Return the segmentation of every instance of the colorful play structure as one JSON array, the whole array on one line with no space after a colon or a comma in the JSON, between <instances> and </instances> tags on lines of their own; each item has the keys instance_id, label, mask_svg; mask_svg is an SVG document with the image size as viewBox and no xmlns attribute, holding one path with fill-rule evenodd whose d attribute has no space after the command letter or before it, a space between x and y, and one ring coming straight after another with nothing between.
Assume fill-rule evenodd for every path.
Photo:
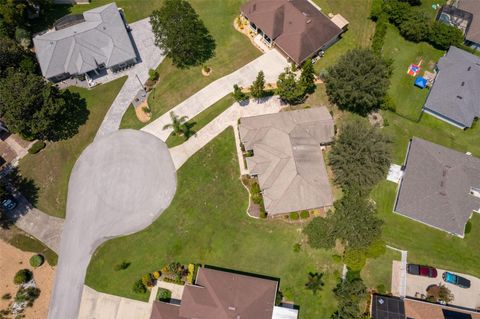
<instances>
[{"instance_id":1,"label":"colorful play structure","mask_svg":"<svg viewBox=\"0 0 480 319\"><path fill-rule=\"evenodd\" d=\"M410 65L407 71L407 74L411 76L416 77L418 73L419 73L421 69L421 65L423 62L423 60L420 60L418 64L410 64Z\"/></svg>"},{"instance_id":2,"label":"colorful play structure","mask_svg":"<svg viewBox=\"0 0 480 319\"><path fill-rule=\"evenodd\" d=\"M422 89L426 88L429 84L429 80L427 77L423 76L416 76L420 73L421 69L421 66L423 62L423 59L421 59L418 64L410 64L410 65L407 71L407 74L413 77L415 77L414 85ZM425 70L425 74L431 74L430 72L426 71Z\"/></svg>"}]
</instances>

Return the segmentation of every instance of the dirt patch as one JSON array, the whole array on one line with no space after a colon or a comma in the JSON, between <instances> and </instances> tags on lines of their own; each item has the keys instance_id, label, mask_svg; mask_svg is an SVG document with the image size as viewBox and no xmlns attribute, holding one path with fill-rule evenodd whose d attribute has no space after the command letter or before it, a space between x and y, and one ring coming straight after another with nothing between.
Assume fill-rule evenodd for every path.
<instances>
[{"instance_id":1,"label":"dirt patch","mask_svg":"<svg viewBox=\"0 0 480 319\"><path fill-rule=\"evenodd\" d=\"M30 266L29 261L30 257L34 255L34 253L24 252L0 240L0 275L0 295L2 296L8 293L14 297L19 287L13 284L13 277L18 270L25 268L32 270L34 275L34 279L38 287L41 291L39 298L35 301L32 308L27 308L24 313L27 318L31 318L38 319L47 318L48 310L55 270L46 262L40 267L36 269ZM12 300L6 300L0 299L0 309L6 309Z\"/></svg>"},{"instance_id":2,"label":"dirt patch","mask_svg":"<svg viewBox=\"0 0 480 319\"><path fill-rule=\"evenodd\" d=\"M212 68L208 67L206 68L202 68L202 75L207 77L208 76L212 73Z\"/></svg>"},{"instance_id":3,"label":"dirt patch","mask_svg":"<svg viewBox=\"0 0 480 319\"><path fill-rule=\"evenodd\" d=\"M140 121L143 123L146 123L150 121L151 117L151 113L144 110L145 108L145 107L149 110L148 102L147 100L142 103L139 106L135 107L135 112L138 119Z\"/></svg>"}]
</instances>

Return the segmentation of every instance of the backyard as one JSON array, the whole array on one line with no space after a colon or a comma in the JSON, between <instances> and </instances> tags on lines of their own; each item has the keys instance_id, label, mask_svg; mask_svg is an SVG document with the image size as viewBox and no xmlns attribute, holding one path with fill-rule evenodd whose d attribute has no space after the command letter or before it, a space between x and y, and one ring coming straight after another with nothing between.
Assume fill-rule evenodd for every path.
<instances>
[{"instance_id":1,"label":"backyard","mask_svg":"<svg viewBox=\"0 0 480 319\"><path fill-rule=\"evenodd\" d=\"M65 212L68 182L71 171L77 159L85 147L91 143L104 117L110 106L126 79L122 78L97 87L91 90L76 88L71 88L70 91L79 93L81 97L85 99L89 113L87 122L80 128L78 133L70 139L53 143L48 143L46 148L37 154L29 154L20 161L20 172L24 177L32 179L39 189L37 202L35 206L46 213L54 216L61 217L65 217Z\"/></svg>"},{"instance_id":2,"label":"backyard","mask_svg":"<svg viewBox=\"0 0 480 319\"><path fill-rule=\"evenodd\" d=\"M273 221L259 220L248 217L246 213L248 196L239 179L239 172L233 134L233 130L229 128L190 159L178 172L178 186L176 195L171 205L150 227L139 233L109 241L95 253L87 274L86 284L97 290L132 298L147 300L147 294L135 294L132 290L133 282L146 273L151 272L172 261L201 263L243 271L272 276L280 278L280 289L288 299L299 305L302 318L326 318L335 310L335 301L331 290L336 283L341 266L333 262L330 251L309 249L304 243L300 252L294 252L293 246L302 239L301 224L289 224L281 220ZM325 288L315 296L304 287L309 271L317 272L325 272ZM114 267L124 261L132 263L126 270L115 271Z\"/></svg>"}]
</instances>

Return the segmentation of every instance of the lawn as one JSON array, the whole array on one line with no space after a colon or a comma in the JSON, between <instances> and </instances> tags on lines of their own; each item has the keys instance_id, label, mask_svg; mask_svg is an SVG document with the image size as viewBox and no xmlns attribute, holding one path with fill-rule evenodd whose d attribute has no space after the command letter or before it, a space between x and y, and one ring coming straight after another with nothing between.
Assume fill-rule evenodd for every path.
<instances>
[{"instance_id":1,"label":"lawn","mask_svg":"<svg viewBox=\"0 0 480 319\"><path fill-rule=\"evenodd\" d=\"M385 181L376 186L372 194L373 199L376 201L379 213L381 217L385 222L383 233L383 238L389 244L397 248L408 250L408 254L409 262L419 263L469 274L480 277L480 268L478 262L480 259L480 214L474 214L472 221L472 231L463 239L450 235L445 232L424 225L392 212L396 193L396 184Z\"/></svg>"},{"instance_id":2,"label":"lawn","mask_svg":"<svg viewBox=\"0 0 480 319\"><path fill-rule=\"evenodd\" d=\"M401 260L401 253L387 248L385 254L377 258L373 259L368 259L364 268L362 269L361 276L364 281L366 286L370 288L379 289L382 285L385 292L389 292L391 288L392 264L393 260Z\"/></svg>"},{"instance_id":3,"label":"lawn","mask_svg":"<svg viewBox=\"0 0 480 319\"><path fill-rule=\"evenodd\" d=\"M213 69L211 75L207 77L203 76L201 72L202 66L193 67L188 69L178 69L171 64L171 59L166 58L158 68L160 79L158 84L149 96L149 105L152 111L152 119L157 118L181 102L217 79L233 72L262 54L252 45L246 36L236 31L233 26L234 18L239 15L239 9L244 0L232 0L228 1L220 0L192 0L190 2L201 18L216 41L215 57L205 63ZM134 112L128 112L123 116L122 127L140 128L144 125L134 118Z\"/></svg>"},{"instance_id":4,"label":"lawn","mask_svg":"<svg viewBox=\"0 0 480 319\"><path fill-rule=\"evenodd\" d=\"M334 264L329 251L319 250L314 251L304 246L300 252L294 252L293 245L302 239L301 224L288 224L280 220L273 221L252 219L246 213L248 194L240 182L233 130L229 128L191 158L178 172L178 186L176 195L170 207L147 229L132 235L108 241L96 252L89 267L86 279L86 284L97 290L136 299L147 300L148 294L139 295L132 292L132 284L144 274L158 269L172 261L202 263L249 272L277 277L281 280L280 289L287 298L299 305L302 318L328 318L335 308L335 301L331 291L335 284L341 265ZM315 296L304 288L309 271L325 272L325 288ZM113 267L123 261L131 262L130 267L122 271L115 271Z\"/></svg>"},{"instance_id":5,"label":"lawn","mask_svg":"<svg viewBox=\"0 0 480 319\"><path fill-rule=\"evenodd\" d=\"M68 181L72 169L77 159L85 147L91 143L104 117L110 106L126 79L122 78L97 87L91 90L76 88L72 88L69 90L80 94L86 101L87 107L90 113L87 121L84 125L80 127L79 132L73 137L67 140L53 143L48 143L47 147L39 153L33 155L29 154L20 161L20 172L24 177L32 179L39 188L37 206L41 210L48 214L59 217L65 217L65 212Z\"/></svg>"},{"instance_id":6,"label":"lawn","mask_svg":"<svg viewBox=\"0 0 480 319\"><path fill-rule=\"evenodd\" d=\"M373 36L375 25L369 18L371 7L373 0L314 0L320 7L324 14L332 13L335 14L339 13L349 21L348 31L344 34L340 40L327 50L325 56L318 61L315 65L315 69L319 71L328 67L335 63L339 57L351 49L359 47L369 47L371 42L371 37Z\"/></svg>"},{"instance_id":7,"label":"lawn","mask_svg":"<svg viewBox=\"0 0 480 319\"><path fill-rule=\"evenodd\" d=\"M232 95L233 94L229 94L193 118L188 120L187 124L191 127L193 132L197 132L219 115L235 103L235 101ZM166 143L169 148L182 144L186 139L182 136L176 135L171 134L166 141Z\"/></svg>"},{"instance_id":8,"label":"lawn","mask_svg":"<svg viewBox=\"0 0 480 319\"><path fill-rule=\"evenodd\" d=\"M416 43L405 40L394 26L389 25L383 49L383 56L393 60L393 72L389 94L397 106L397 113L414 120L418 119L421 113L422 107L425 101L429 91L428 89L421 89L414 86L414 77L407 74L407 69L411 63L418 64L422 59L421 72L418 74L421 76L425 70L432 71L439 58L443 56L445 52L434 48L430 45L424 42L420 43Z\"/></svg>"}]
</instances>

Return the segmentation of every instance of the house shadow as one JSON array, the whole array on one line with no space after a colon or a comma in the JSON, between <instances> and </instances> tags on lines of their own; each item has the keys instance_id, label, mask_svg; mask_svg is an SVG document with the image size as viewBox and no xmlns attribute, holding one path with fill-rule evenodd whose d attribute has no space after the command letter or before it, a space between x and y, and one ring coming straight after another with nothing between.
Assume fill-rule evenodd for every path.
<instances>
[{"instance_id":1,"label":"house shadow","mask_svg":"<svg viewBox=\"0 0 480 319\"><path fill-rule=\"evenodd\" d=\"M203 268L210 269L211 269L229 273L247 276L274 281L276 281L279 287L280 285L280 278L264 275L253 273L236 270L210 265L205 264Z\"/></svg>"}]
</instances>

